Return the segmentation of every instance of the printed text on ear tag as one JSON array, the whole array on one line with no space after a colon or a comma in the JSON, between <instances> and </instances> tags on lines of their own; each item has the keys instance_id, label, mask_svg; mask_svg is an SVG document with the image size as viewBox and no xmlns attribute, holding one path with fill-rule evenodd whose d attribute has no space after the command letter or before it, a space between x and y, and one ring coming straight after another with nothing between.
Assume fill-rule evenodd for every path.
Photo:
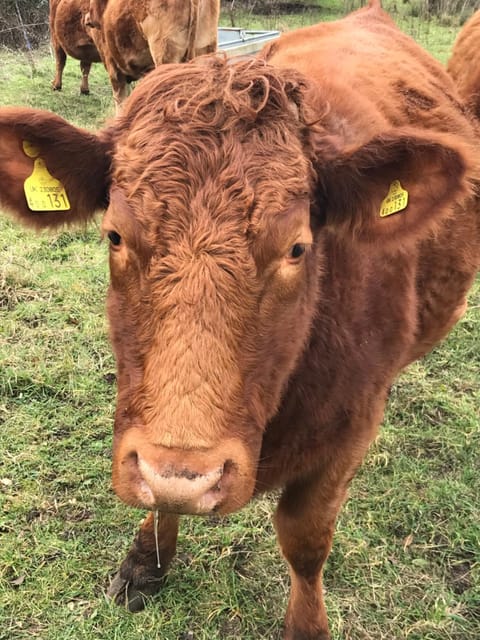
<instances>
[{"instance_id":1,"label":"printed text on ear tag","mask_svg":"<svg viewBox=\"0 0 480 640\"><path fill-rule=\"evenodd\" d=\"M388 194L382 202L380 210L380 217L386 217L401 211L407 207L408 203L408 192L403 189L399 181L397 179L391 183Z\"/></svg>"},{"instance_id":2,"label":"printed text on ear tag","mask_svg":"<svg viewBox=\"0 0 480 640\"><path fill-rule=\"evenodd\" d=\"M35 212L65 211L70 210L70 204L64 187L62 183L51 175L48 170L43 159L37 157L34 161L34 166L32 174L24 181L24 191L29 209Z\"/></svg>"}]
</instances>

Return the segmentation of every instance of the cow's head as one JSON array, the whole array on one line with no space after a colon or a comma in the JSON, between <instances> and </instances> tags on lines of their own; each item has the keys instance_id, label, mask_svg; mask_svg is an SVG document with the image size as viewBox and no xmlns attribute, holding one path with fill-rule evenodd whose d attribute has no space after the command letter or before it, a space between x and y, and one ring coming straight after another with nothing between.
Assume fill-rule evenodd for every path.
<instances>
[{"instance_id":1,"label":"cow's head","mask_svg":"<svg viewBox=\"0 0 480 640\"><path fill-rule=\"evenodd\" d=\"M87 133L46 112L11 108L0 111L0 199L20 220L39 229L87 220L96 210L107 208L101 225L110 245L111 284L108 297L111 337L118 364L118 399L115 421L113 484L118 495L129 504L182 513L230 512L243 505L253 493L263 431L279 406L283 392L307 344L314 315L322 312L321 287L324 237L336 233L342 242L362 242L369 251L395 251L427 235L465 194L467 154L446 136L407 129L387 132L360 145L348 143L330 125L332 113L319 94L294 72L275 70L258 61L233 65L214 59L181 66L165 66L151 73L133 92L122 117L98 135ZM39 159L65 190L71 209L62 212L55 199L47 212L32 211L27 204L23 186ZM379 212L391 185L397 179L410 197L404 212L381 218Z\"/></svg>"}]
</instances>

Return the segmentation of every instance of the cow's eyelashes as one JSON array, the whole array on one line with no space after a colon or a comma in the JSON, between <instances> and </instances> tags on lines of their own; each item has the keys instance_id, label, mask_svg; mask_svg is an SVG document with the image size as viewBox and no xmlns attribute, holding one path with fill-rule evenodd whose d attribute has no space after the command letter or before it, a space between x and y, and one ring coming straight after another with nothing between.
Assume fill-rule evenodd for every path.
<instances>
[{"instance_id":1,"label":"cow's eyelashes","mask_svg":"<svg viewBox=\"0 0 480 640\"><path fill-rule=\"evenodd\" d=\"M294 263L299 261L304 254L305 254L307 245L304 243L295 243L290 249L287 255L287 258L289 261Z\"/></svg>"},{"instance_id":2,"label":"cow's eyelashes","mask_svg":"<svg viewBox=\"0 0 480 640\"><path fill-rule=\"evenodd\" d=\"M107 235L109 239L111 244L115 247L117 247L121 244L122 240L121 236L115 231L109 231Z\"/></svg>"}]
</instances>

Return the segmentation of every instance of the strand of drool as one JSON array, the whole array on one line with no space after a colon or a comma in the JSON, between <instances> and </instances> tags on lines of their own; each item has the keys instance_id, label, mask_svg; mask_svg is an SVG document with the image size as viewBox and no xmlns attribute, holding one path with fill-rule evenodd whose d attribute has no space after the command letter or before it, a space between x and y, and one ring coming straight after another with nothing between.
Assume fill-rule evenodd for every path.
<instances>
[{"instance_id":1,"label":"strand of drool","mask_svg":"<svg viewBox=\"0 0 480 640\"><path fill-rule=\"evenodd\" d=\"M154 531L155 542L157 561L157 568L161 568L160 556L159 551L158 529L158 510L152 511L153 515Z\"/></svg>"}]
</instances>

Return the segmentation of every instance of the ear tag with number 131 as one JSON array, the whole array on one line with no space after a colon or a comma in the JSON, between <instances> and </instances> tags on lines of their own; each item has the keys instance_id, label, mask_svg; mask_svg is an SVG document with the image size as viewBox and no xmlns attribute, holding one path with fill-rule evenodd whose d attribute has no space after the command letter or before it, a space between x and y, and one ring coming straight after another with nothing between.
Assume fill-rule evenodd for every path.
<instances>
[{"instance_id":1,"label":"ear tag with number 131","mask_svg":"<svg viewBox=\"0 0 480 640\"><path fill-rule=\"evenodd\" d=\"M404 189L403 189L399 180L394 180L391 184L387 195L381 204L380 213L380 217L386 217L404 210L408 204L408 192Z\"/></svg>"},{"instance_id":2,"label":"ear tag with number 131","mask_svg":"<svg viewBox=\"0 0 480 640\"><path fill-rule=\"evenodd\" d=\"M64 187L62 183L51 175L48 170L43 159L38 156L40 152L36 147L27 141L23 141L23 149L26 155L34 159L34 165L32 174L24 181L24 191L29 209L35 212L70 211L70 204Z\"/></svg>"}]
</instances>

